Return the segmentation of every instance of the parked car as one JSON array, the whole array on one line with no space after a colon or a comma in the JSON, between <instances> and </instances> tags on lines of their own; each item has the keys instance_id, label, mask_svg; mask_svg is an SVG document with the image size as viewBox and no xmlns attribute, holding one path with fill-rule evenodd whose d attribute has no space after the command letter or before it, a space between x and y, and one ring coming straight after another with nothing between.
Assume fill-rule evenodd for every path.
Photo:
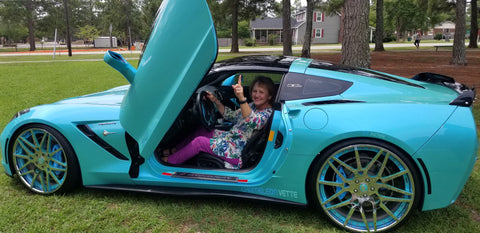
<instances>
[{"instance_id":1,"label":"parked car","mask_svg":"<svg viewBox=\"0 0 480 233\"><path fill-rule=\"evenodd\" d=\"M162 3L136 70L120 54L110 51L105 54L105 61L120 72L131 84L92 94L68 99L23 110L15 114L0 136L2 164L8 176L17 177L31 191L41 194L63 193L80 186L94 188L151 192L165 194L230 196L318 207L337 227L356 232L391 230L404 222L414 209L428 210L446 207L456 200L470 175L477 157L477 134L471 106L474 99L474 91L449 77L424 72L412 79L404 78L367 69L357 68L304 58L276 56L245 56L215 63L218 49L215 31L208 6L204 0L175 0ZM232 125L223 120L204 96L208 90L232 109L238 106L231 84L236 82L242 74L244 87L257 75L267 76L274 80L278 88L272 115L264 128L257 131L242 152L243 165L239 170L225 169L224 161L213 155L201 154L181 165L173 165L160 160L161 149L174 145L198 126L227 129ZM195 21L185 15L195 15Z\"/></svg>"}]
</instances>

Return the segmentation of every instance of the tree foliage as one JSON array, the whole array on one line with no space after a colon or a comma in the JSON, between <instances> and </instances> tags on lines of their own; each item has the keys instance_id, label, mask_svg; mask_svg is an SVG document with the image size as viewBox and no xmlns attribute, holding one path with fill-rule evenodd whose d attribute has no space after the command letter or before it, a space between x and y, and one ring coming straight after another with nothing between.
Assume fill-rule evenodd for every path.
<instances>
[{"instance_id":1,"label":"tree foliage","mask_svg":"<svg viewBox=\"0 0 480 233\"><path fill-rule=\"evenodd\" d=\"M22 34L18 33L24 31L24 29L16 28L11 28L16 26L19 27L26 28L27 32L27 36L21 39L22 41L26 41L30 43L30 49L31 51L35 50L34 24L39 16L35 13L40 9L39 2L31 0L25 0L21 1L4 1L0 6L2 10L1 24L5 23L9 24L6 28L4 32L0 32L0 34L13 33L13 35L6 34L6 37L11 40L15 37Z\"/></svg>"},{"instance_id":2,"label":"tree foliage","mask_svg":"<svg viewBox=\"0 0 480 233\"><path fill-rule=\"evenodd\" d=\"M141 14L138 20L140 24L139 29L139 39L144 40L148 39L146 38L149 34L158 9L162 2L162 0L141 0L140 3Z\"/></svg>"},{"instance_id":3,"label":"tree foliage","mask_svg":"<svg viewBox=\"0 0 480 233\"><path fill-rule=\"evenodd\" d=\"M397 42L402 36L405 40L404 34L405 32L419 29L424 28L424 23L423 15L416 9L415 0L408 0L398 1L386 0L385 3L386 19L387 25L392 31L396 32L396 38Z\"/></svg>"},{"instance_id":4,"label":"tree foliage","mask_svg":"<svg viewBox=\"0 0 480 233\"><path fill-rule=\"evenodd\" d=\"M449 0L384 0L384 36L395 35L396 39L406 39L410 32L419 30L421 31L425 31L446 20L452 20L455 18L452 4ZM370 22L376 22L375 16L373 14Z\"/></svg>"},{"instance_id":5,"label":"tree foliage","mask_svg":"<svg viewBox=\"0 0 480 233\"><path fill-rule=\"evenodd\" d=\"M129 34L127 24L130 23L130 31L132 35L132 40L145 40L156 12L162 0L68 0L70 24L72 33L75 39L84 39L81 30L88 25L98 30L99 35L108 35L110 24L112 24L113 31L113 35L126 41ZM63 2L58 0L42 0L14 1L0 1L0 35L10 40L19 42L26 41L28 36L24 33L28 28L28 17L30 12L33 23L31 31L35 33L34 38L42 38L53 39L56 28L58 32L58 40L62 40L66 38L65 12ZM32 2L31 10L27 10L26 3Z\"/></svg>"},{"instance_id":6,"label":"tree foliage","mask_svg":"<svg viewBox=\"0 0 480 233\"><path fill-rule=\"evenodd\" d=\"M28 36L28 30L24 23L24 17L18 13L22 6L17 3L19 2L8 1L0 2L0 37L4 38L5 42L9 43L17 41L25 41Z\"/></svg>"},{"instance_id":7,"label":"tree foliage","mask_svg":"<svg viewBox=\"0 0 480 233\"><path fill-rule=\"evenodd\" d=\"M118 38L126 44L130 32L133 40L145 40L149 33L158 8L163 0L68 0L70 21L73 39L85 39L82 30L88 27L95 28L100 36L109 36L109 28L111 23L113 30L112 35ZM44 38L52 40L56 29L58 30L58 41L66 38L65 12L62 0L9 0L0 2L0 37L9 42L27 42ZM424 30L446 20L455 21L455 1L447 0L384 0L384 36L391 35L402 35L404 39L411 31L420 29ZM238 51L238 45L234 42L241 38L249 37L248 22L256 17L281 16L282 3L274 0L206 0L209 5L218 35L233 36L232 51ZM323 4L320 8L328 12L341 12L346 0L311 0ZM377 0L370 1L366 0L373 10L370 15L370 26L378 27L374 11ZM296 8L300 7L300 0L290 0ZM475 25L471 23L473 31ZM473 0L472 5L478 1ZM28 7L27 3L32 3ZM33 39L28 39L29 35Z\"/></svg>"},{"instance_id":8,"label":"tree foliage","mask_svg":"<svg viewBox=\"0 0 480 233\"><path fill-rule=\"evenodd\" d=\"M249 20L254 19L258 16L264 16L272 10L275 4L275 0L222 0L224 1L216 0L223 5L226 13L231 15L231 31L232 39L231 52L239 52L238 39L239 39L238 30L238 22L244 20Z\"/></svg>"},{"instance_id":9,"label":"tree foliage","mask_svg":"<svg viewBox=\"0 0 480 233\"><path fill-rule=\"evenodd\" d=\"M88 25L84 25L86 26L80 27L78 28L78 32L76 33L76 37L77 37L84 40L84 41L88 41L92 42L93 40L99 36L99 32L94 26Z\"/></svg>"}]
</instances>

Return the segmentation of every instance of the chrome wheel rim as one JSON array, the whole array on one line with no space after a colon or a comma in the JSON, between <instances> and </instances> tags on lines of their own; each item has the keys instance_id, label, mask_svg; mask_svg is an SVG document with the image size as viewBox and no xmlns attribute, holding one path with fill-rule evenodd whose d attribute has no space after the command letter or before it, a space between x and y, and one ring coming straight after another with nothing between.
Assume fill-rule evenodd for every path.
<instances>
[{"instance_id":1,"label":"chrome wheel rim","mask_svg":"<svg viewBox=\"0 0 480 233\"><path fill-rule=\"evenodd\" d=\"M338 224L350 230L360 232L379 231L392 228L406 217L414 203L415 195L415 186L412 172L398 155L380 146L359 144L342 148L331 155L326 159L317 176L316 191L318 200L322 208L331 219Z\"/></svg>"},{"instance_id":2,"label":"chrome wheel rim","mask_svg":"<svg viewBox=\"0 0 480 233\"><path fill-rule=\"evenodd\" d=\"M62 146L56 137L44 129L36 128L32 128L24 131L18 135L14 142L13 149L13 160L16 172L24 184L32 191L45 194L52 193L61 188L65 182L67 173L67 162L66 155Z\"/></svg>"}]
</instances>

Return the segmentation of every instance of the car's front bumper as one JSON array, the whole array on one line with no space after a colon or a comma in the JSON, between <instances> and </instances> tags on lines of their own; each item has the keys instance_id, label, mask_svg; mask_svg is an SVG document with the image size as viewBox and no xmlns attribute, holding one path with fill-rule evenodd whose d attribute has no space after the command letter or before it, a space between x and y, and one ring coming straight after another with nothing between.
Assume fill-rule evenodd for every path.
<instances>
[{"instance_id":1,"label":"car's front bumper","mask_svg":"<svg viewBox=\"0 0 480 233\"><path fill-rule=\"evenodd\" d=\"M8 135L7 131L8 125L0 136L0 146L1 162L4 169L6 175L11 176L13 176L13 172L12 171L10 168L10 162L7 157L8 153L8 142L9 140L7 136Z\"/></svg>"},{"instance_id":2,"label":"car's front bumper","mask_svg":"<svg viewBox=\"0 0 480 233\"><path fill-rule=\"evenodd\" d=\"M15 113L11 121L7 124L3 130L0 135L0 152L2 163L5 173L9 176L13 176L13 172L11 168L12 163L13 162L9 160L8 155L10 140L11 137L15 131L21 124L23 121L22 119L28 118L25 116L30 116L32 113L30 108L28 108Z\"/></svg>"}]
</instances>

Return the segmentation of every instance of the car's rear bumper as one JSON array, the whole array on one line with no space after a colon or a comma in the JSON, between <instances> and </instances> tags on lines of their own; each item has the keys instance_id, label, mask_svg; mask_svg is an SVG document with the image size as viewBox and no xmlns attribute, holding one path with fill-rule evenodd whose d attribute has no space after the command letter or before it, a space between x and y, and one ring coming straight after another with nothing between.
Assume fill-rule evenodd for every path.
<instances>
[{"instance_id":1,"label":"car's rear bumper","mask_svg":"<svg viewBox=\"0 0 480 233\"><path fill-rule=\"evenodd\" d=\"M421 168L424 178L424 200L422 210L427 210L445 207L451 204L456 200L463 188L471 173L477 158L478 144L477 133L474 119L470 108L466 107L458 107L441 128L415 153L414 157Z\"/></svg>"}]
</instances>

